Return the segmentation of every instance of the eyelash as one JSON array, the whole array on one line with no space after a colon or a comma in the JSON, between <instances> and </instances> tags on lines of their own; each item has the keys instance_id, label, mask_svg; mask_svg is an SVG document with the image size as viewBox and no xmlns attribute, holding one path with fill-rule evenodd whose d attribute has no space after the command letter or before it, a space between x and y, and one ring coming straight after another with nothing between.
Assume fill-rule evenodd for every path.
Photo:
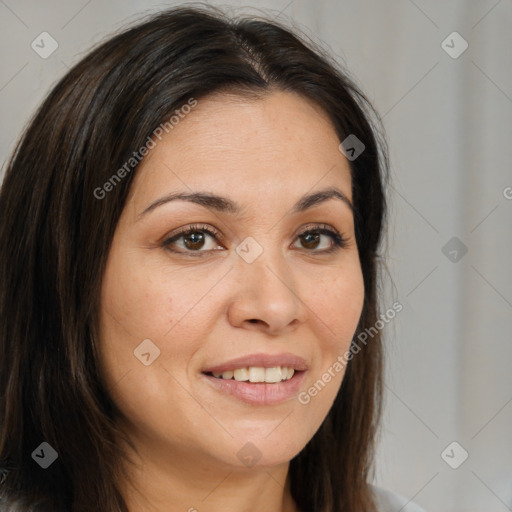
<instances>
[{"instance_id":1,"label":"eyelash","mask_svg":"<svg viewBox=\"0 0 512 512\"><path fill-rule=\"evenodd\" d=\"M170 237L164 240L161 245L168 250L177 254L184 254L196 257L201 257L216 250L202 250L192 251L188 250L182 251L178 251L168 248L172 243L187 235L198 232L204 232L211 236L218 242L223 240L221 233L205 225L197 224L186 227ZM330 248L318 251L305 249L307 252L323 254L328 254L333 253L346 246L346 240L340 233L324 224L318 224L313 227L309 226L297 235L297 239L298 237L310 234L322 234L330 236L333 242Z\"/></svg>"}]
</instances>

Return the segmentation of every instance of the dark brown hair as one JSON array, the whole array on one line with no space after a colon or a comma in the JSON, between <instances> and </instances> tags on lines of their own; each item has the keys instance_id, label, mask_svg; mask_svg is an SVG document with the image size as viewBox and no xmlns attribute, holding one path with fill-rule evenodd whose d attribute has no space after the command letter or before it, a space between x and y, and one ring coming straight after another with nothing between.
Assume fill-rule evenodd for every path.
<instances>
[{"instance_id":1,"label":"dark brown hair","mask_svg":"<svg viewBox=\"0 0 512 512\"><path fill-rule=\"evenodd\" d=\"M276 90L292 91L314 101L328 114L341 142L352 133L366 146L359 158L350 161L356 234L366 296L356 336L377 321L377 263L385 213L384 187L389 160L375 110L347 73L338 68L325 51L291 33L283 25L255 17L230 18L216 8L178 7L153 14L98 45L70 70L49 93L22 136L7 167L0 194L0 467L6 471L0 489L4 510L43 511L128 511L117 485L122 475L123 453L119 446L122 434L115 424L121 413L107 393L99 371L98 348L98 318L101 284L110 245L137 166L109 191L108 198L100 200L94 192L105 184L171 113L192 98L199 99L215 92L260 96ZM292 495L302 512L375 511L369 479L372 467L381 406L383 362L381 342L378 334L348 364L341 388L325 421L304 449L291 461L289 475ZM32 452L44 441L57 451L58 459L45 471L32 460Z\"/></svg>"}]
</instances>

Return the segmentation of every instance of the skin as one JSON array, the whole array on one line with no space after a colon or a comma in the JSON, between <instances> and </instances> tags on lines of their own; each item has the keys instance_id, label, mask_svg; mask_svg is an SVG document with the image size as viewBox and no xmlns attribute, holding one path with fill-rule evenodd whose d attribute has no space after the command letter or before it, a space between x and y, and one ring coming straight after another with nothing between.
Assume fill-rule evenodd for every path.
<instances>
[{"instance_id":1,"label":"skin","mask_svg":"<svg viewBox=\"0 0 512 512\"><path fill-rule=\"evenodd\" d=\"M111 396L127 419L120 424L137 446L129 482L120 482L130 511L173 512L253 511L290 512L298 510L290 495L287 477L290 460L306 445L324 420L342 383L342 370L305 406L295 397L276 405L252 405L219 392L205 383L201 373L205 367L256 352L275 354L289 351L306 359L308 366L300 391L307 391L350 345L362 310L364 290L350 206L332 198L300 213L291 213L291 208L301 196L333 185L351 199L351 180L348 162L338 148L340 142L325 113L313 103L291 92L274 92L257 100L222 94L206 97L153 148L139 167L115 233L102 286L100 325L102 370ZM244 206L241 215L219 212L183 200L168 202L139 217L151 203L169 193L205 191L228 197ZM225 235L221 242L204 232L204 245L183 237L165 248L161 243L178 229L195 223L205 224ZM298 236L311 224L324 223L344 236L345 246L329 254L321 252L334 244L329 234L314 243ZM249 235L264 249L254 262L246 263L234 249ZM161 355L146 367L133 353L144 339L152 339ZM237 458L237 452L250 441L262 457L250 468ZM193 252L204 251L205 257L189 256Z\"/></svg>"}]
</instances>

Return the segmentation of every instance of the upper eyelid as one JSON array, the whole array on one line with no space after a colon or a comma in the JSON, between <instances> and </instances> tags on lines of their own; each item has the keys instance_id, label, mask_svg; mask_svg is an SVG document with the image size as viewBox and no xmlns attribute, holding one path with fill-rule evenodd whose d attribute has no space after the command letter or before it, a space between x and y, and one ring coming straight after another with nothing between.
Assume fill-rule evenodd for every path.
<instances>
[{"instance_id":1,"label":"upper eyelid","mask_svg":"<svg viewBox=\"0 0 512 512\"><path fill-rule=\"evenodd\" d=\"M190 232L200 231L204 231L214 236L219 238L219 242L226 238L220 231L213 227L208 225L196 224L191 224L191 225L180 228L176 231L164 237L164 241L169 241L180 237L185 235Z\"/></svg>"},{"instance_id":2,"label":"upper eyelid","mask_svg":"<svg viewBox=\"0 0 512 512\"><path fill-rule=\"evenodd\" d=\"M190 231L209 231L221 238L225 238L221 231L209 225L197 224L192 224L179 229L171 234L166 236L166 238L174 238L175 236L179 236ZM321 229L325 229L330 230L334 232L338 232L340 231L326 223L309 223L299 229L298 229L296 234L301 234L306 231L312 231Z\"/></svg>"}]
</instances>

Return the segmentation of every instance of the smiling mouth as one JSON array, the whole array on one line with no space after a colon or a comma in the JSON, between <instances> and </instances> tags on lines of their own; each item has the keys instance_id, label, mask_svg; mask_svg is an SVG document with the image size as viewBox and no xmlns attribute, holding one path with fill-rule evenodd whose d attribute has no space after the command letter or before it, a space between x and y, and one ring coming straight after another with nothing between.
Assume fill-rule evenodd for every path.
<instances>
[{"instance_id":1,"label":"smiling mouth","mask_svg":"<svg viewBox=\"0 0 512 512\"><path fill-rule=\"evenodd\" d=\"M296 368L283 366L248 366L234 369L224 369L219 373L220 368L208 370L202 372L206 382L216 391L252 405L265 406L277 405L293 399L301 388L307 369L300 370Z\"/></svg>"},{"instance_id":2,"label":"smiling mouth","mask_svg":"<svg viewBox=\"0 0 512 512\"><path fill-rule=\"evenodd\" d=\"M229 380L241 382L272 384L278 383L292 379L296 373L303 373L290 367L282 366L278 366L276 367L244 367L233 370L228 370L221 372L206 372L205 375L217 378L223 380Z\"/></svg>"}]
</instances>

